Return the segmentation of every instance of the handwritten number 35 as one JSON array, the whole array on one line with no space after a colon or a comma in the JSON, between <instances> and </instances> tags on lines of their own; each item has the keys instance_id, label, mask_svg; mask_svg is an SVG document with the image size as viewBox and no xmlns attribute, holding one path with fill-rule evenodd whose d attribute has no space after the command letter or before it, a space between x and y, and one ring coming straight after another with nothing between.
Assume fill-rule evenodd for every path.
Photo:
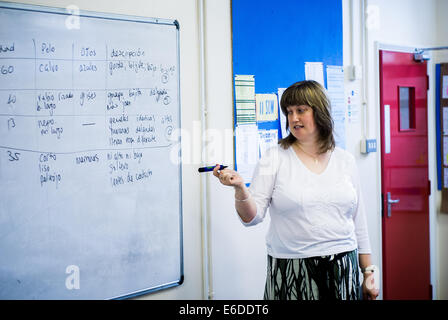
<instances>
[{"instance_id":1,"label":"handwritten number 35","mask_svg":"<svg viewBox=\"0 0 448 320\"><path fill-rule=\"evenodd\" d=\"M18 161L19 159L19 157L20 153L18 152L14 152L14 153L8 150L7 152L9 157L9 161Z\"/></svg>"}]
</instances>

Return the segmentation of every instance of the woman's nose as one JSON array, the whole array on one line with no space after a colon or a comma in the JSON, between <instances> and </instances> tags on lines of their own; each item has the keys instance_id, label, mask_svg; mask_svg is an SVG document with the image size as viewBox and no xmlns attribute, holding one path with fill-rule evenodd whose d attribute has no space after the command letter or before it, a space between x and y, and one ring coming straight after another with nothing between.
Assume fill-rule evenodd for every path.
<instances>
[{"instance_id":1,"label":"woman's nose","mask_svg":"<svg viewBox=\"0 0 448 320\"><path fill-rule=\"evenodd\" d=\"M290 116L291 116L291 121L296 121L300 120L300 117L297 112L292 112Z\"/></svg>"}]
</instances>

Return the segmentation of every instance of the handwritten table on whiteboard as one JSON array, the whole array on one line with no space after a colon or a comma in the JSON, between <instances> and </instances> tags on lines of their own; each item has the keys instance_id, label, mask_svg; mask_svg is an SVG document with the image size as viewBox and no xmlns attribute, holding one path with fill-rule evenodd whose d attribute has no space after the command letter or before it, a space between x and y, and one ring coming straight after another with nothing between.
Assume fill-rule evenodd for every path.
<instances>
[{"instance_id":1,"label":"handwritten table on whiteboard","mask_svg":"<svg viewBox=\"0 0 448 320\"><path fill-rule=\"evenodd\" d=\"M0 3L0 185L0 299L70 299L85 298L90 299L119 297L182 283L181 198L180 144L173 132L180 127L178 26L174 21L86 13L79 16L79 29L68 29L65 23L68 17L63 10L31 6L17 6Z\"/></svg>"}]
</instances>

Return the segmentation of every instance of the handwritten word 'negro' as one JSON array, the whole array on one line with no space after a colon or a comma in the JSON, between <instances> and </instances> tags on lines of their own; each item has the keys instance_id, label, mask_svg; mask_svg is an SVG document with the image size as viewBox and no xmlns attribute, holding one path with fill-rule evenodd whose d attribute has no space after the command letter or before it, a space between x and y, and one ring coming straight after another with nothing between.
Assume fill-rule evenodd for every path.
<instances>
[{"instance_id":1,"label":"handwritten word 'negro'","mask_svg":"<svg viewBox=\"0 0 448 320\"><path fill-rule=\"evenodd\" d=\"M12 45L8 45L0 44L0 53L13 52L15 49L15 45L13 42Z\"/></svg>"}]
</instances>

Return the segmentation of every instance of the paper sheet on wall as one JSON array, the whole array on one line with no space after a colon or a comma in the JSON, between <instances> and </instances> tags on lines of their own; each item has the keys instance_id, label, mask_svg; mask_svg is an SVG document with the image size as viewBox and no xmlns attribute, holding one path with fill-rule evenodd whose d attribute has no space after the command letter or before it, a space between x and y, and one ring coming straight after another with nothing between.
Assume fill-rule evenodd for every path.
<instances>
[{"instance_id":1,"label":"paper sheet on wall","mask_svg":"<svg viewBox=\"0 0 448 320\"><path fill-rule=\"evenodd\" d=\"M349 89L346 93L347 113L347 122L350 124L355 124L359 123L360 113L360 107L361 103L358 89L354 88L351 88L353 89Z\"/></svg>"},{"instance_id":2,"label":"paper sheet on wall","mask_svg":"<svg viewBox=\"0 0 448 320\"><path fill-rule=\"evenodd\" d=\"M448 138L447 136L443 136L443 160L444 166L448 166Z\"/></svg>"},{"instance_id":3,"label":"paper sheet on wall","mask_svg":"<svg viewBox=\"0 0 448 320\"><path fill-rule=\"evenodd\" d=\"M287 88L278 88L278 99L279 113L280 119L281 133L281 137L282 139L288 136L289 134L289 130L286 130L286 121L287 121L286 117L281 110L281 104L280 104L283 93L286 89Z\"/></svg>"},{"instance_id":4,"label":"paper sheet on wall","mask_svg":"<svg viewBox=\"0 0 448 320\"><path fill-rule=\"evenodd\" d=\"M448 75L444 75L443 77L442 84L442 98L444 99L448 99Z\"/></svg>"},{"instance_id":5,"label":"paper sheet on wall","mask_svg":"<svg viewBox=\"0 0 448 320\"><path fill-rule=\"evenodd\" d=\"M278 118L278 99L276 94L256 94L256 105L257 121L276 121Z\"/></svg>"},{"instance_id":6,"label":"paper sheet on wall","mask_svg":"<svg viewBox=\"0 0 448 320\"><path fill-rule=\"evenodd\" d=\"M236 121L235 125L254 124L256 123L255 86L255 82L254 75L235 75L235 97Z\"/></svg>"},{"instance_id":7,"label":"paper sheet on wall","mask_svg":"<svg viewBox=\"0 0 448 320\"><path fill-rule=\"evenodd\" d=\"M334 123L334 135L336 146L345 149L346 139L345 127L346 113L345 97L344 82L344 75L342 66L327 66L326 70L327 74L327 79L328 93L331 103L331 112Z\"/></svg>"},{"instance_id":8,"label":"paper sheet on wall","mask_svg":"<svg viewBox=\"0 0 448 320\"><path fill-rule=\"evenodd\" d=\"M442 113L443 120L442 118L443 126L443 133L444 135L448 135L448 107L443 107L443 115Z\"/></svg>"},{"instance_id":9,"label":"paper sheet on wall","mask_svg":"<svg viewBox=\"0 0 448 320\"><path fill-rule=\"evenodd\" d=\"M236 158L237 170L238 172L244 180L246 184L251 183L252 178L254 170L259 158L258 128L257 125L240 125L235 128L235 140Z\"/></svg>"},{"instance_id":10,"label":"paper sheet on wall","mask_svg":"<svg viewBox=\"0 0 448 320\"><path fill-rule=\"evenodd\" d=\"M318 82L323 86L325 87L324 80L323 67L323 63L321 62L305 62L305 76L306 80L314 80Z\"/></svg>"},{"instance_id":11,"label":"paper sheet on wall","mask_svg":"<svg viewBox=\"0 0 448 320\"><path fill-rule=\"evenodd\" d=\"M443 168L444 172L444 176L443 174L444 179L444 183L443 187L446 188L448 188L448 168Z\"/></svg>"},{"instance_id":12,"label":"paper sheet on wall","mask_svg":"<svg viewBox=\"0 0 448 320\"><path fill-rule=\"evenodd\" d=\"M276 129L271 129L269 130L259 130L259 141L260 157L263 157L266 151L272 147L275 147L278 143L278 130Z\"/></svg>"}]
</instances>

